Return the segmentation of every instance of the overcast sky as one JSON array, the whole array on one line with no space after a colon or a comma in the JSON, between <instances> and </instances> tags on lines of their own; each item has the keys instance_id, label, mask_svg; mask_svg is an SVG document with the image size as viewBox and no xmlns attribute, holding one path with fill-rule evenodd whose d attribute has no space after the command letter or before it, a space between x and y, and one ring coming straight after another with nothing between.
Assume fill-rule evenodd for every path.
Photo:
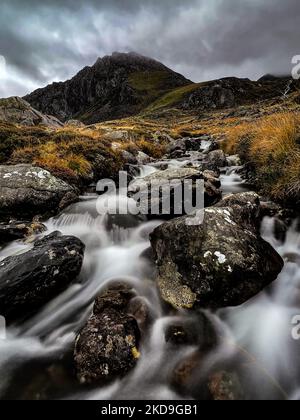
<instances>
[{"instance_id":1,"label":"overcast sky","mask_svg":"<svg viewBox=\"0 0 300 420\"><path fill-rule=\"evenodd\" d=\"M300 54L300 0L294 0L42 0L0 0L0 97L25 94L36 88L41 87L53 81L65 80L71 77L84 66L93 64L98 57L117 51L125 52L134 51L157 59L194 81L199 81L228 76L240 76L255 79L266 73L290 73L292 56Z\"/></svg>"}]
</instances>

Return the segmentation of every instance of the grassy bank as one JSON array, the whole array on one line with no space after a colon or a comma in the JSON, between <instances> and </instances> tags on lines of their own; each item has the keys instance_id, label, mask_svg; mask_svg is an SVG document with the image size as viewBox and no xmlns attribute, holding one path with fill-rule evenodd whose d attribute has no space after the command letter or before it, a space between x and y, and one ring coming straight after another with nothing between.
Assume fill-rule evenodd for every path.
<instances>
[{"instance_id":1,"label":"grassy bank","mask_svg":"<svg viewBox=\"0 0 300 420\"><path fill-rule=\"evenodd\" d=\"M300 114L291 112L280 112L260 119L252 122L244 122L227 130L226 139L224 146L226 152L231 154L235 153L239 153L243 160L249 163L257 180L257 184L262 193L267 195L276 200L281 201L287 201L291 204L299 203L300 199Z\"/></svg>"},{"instance_id":2,"label":"grassy bank","mask_svg":"<svg viewBox=\"0 0 300 420\"><path fill-rule=\"evenodd\" d=\"M123 169L125 162L122 156L122 150L128 150L135 154L142 151L156 158L160 157L164 152L163 147L154 145L152 140L139 136L129 141L111 141L105 137L105 131L95 127L81 129L68 127L55 130L51 130L41 127L23 127L4 123L0 123L0 164L32 164L48 170L54 175L74 185L81 187L91 182L104 178L117 178L118 172Z\"/></svg>"}]
</instances>

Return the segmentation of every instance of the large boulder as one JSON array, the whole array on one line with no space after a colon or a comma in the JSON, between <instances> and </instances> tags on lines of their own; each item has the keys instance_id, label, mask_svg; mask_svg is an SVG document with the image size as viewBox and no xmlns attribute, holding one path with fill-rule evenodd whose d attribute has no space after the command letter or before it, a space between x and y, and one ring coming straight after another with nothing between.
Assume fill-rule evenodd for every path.
<instances>
[{"instance_id":1,"label":"large boulder","mask_svg":"<svg viewBox=\"0 0 300 420\"><path fill-rule=\"evenodd\" d=\"M23 219L45 214L58 212L73 202L77 199L77 195L72 187L62 180L55 177L49 172L43 169L29 165L6 165L0 166L0 218L9 218L13 217Z\"/></svg>"},{"instance_id":2,"label":"large boulder","mask_svg":"<svg viewBox=\"0 0 300 420\"><path fill-rule=\"evenodd\" d=\"M135 195L140 192L142 199L141 207L144 214L151 218L162 217L169 219L185 214L181 198L178 209L174 202L175 190L176 192L179 188L182 192L185 181L192 181L193 195L195 197L197 185L196 180L204 180L204 202L206 206L210 206L218 202L222 197L220 188L221 186L220 180L217 174L211 171L207 171L201 172L199 169L191 167L183 167L176 169L169 169L161 171L157 171L150 175L143 178L139 178L129 184L128 192L130 197L136 197ZM171 200L170 212L166 212L162 211L162 194L160 193L158 199L158 189L167 187L170 186ZM151 211L155 206L159 210L154 215Z\"/></svg>"},{"instance_id":3,"label":"large boulder","mask_svg":"<svg viewBox=\"0 0 300 420\"><path fill-rule=\"evenodd\" d=\"M139 353L138 349L140 337L140 331L136 319L131 315L129 315L129 304L131 300L135 295L132 289L125 284L118 284L110 287L97 298L94 305L93 314L90 318L77 337L74 354L74 358L78 379L81 384L88 384L95 383L104 384L125 375L135 366L139 357Z\"/></svg>"},{"instance_id":4,"label":"large boulder","mask_svg":"<svg viewBox=\"0 0 300 420\"><path fill-rule=\"evenodd\" d=\"M84 251L85 247L81 241L75 237L61 236L57 231L36 242L31 250L25 253L7 258L0 263L0 313L9 320L12 320L23 317L38 309L60 293L79 275L82 266Z\"/></svg>"},{"instance_id":5,"label":"large boulder","mask_svg":"<svg viewBox=\"0 0 300 420\"><path fill-rule=\"evenodd\" d=\"M163 299L176 308L216 308L241 305L259 292L277 278L283 267L283 260L271 246L261 238L255 226L251 227L249 223L252 217L245 218L245 225L240 216L242 206L205 209L200 218L182 217L166 223L155 229L151 236L152 246L154 250L158 268L158 273L157 283Z\"/></svg>"},{"instance_id":6,"label":"large boulder","mask_svg":"<svg viewBox=\"0 0 300 420\"><path fill-rule=\"evenodd\" d=\"M19 124L27 126L35 126L41 124L46 126L56 128L64 126L58 119L52 116L42 114L31 106L30 104L23 99L19 97L10 97L12 98L0 99L0 121Z\"/></svg>"}]
</instances>

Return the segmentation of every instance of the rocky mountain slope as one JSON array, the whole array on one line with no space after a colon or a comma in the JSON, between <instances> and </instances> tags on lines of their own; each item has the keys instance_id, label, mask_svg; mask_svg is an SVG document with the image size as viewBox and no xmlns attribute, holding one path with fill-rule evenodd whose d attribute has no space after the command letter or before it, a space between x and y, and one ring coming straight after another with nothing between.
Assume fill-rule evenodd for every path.
<instances>
[{"instance_id":1,"label":"rocky mountain slope","mask_svg":"<svg viewBox=\"0 0 300 420\"><path fill-rule=\"evenodd\" d=\"M125 54L115 53L111 56L107 56L97 61L92 67L86 67L70 80L50 85L43 89L39 89L24 98L41 112L53 115L63 121L72 118L79 119L86 123L91 123L133 115L138 113L152 102L174 88L188 85L192 83L184 77L174 72L155 60L133 53Z\"/></svg>"},{"instance_id":2,"label":"rocky mountain slope","mask_svg":"<svg viewBox=\"0 0 300 420\"><path fill-rule=\"evenodd\" d=\"M289 94L299 90L300 83L287 77L266 76L257 81L252 81L248 79L226 78L200 83L193 83L155 60L133 53L126 54L115 53L111 56L107 56L97 61L92 67L86 67L70 80L53 84L27 95L24 99L42 113L52 115L64 122L70 119L77 119L87 124L92 124L108 120L112 120L141 114L146 115L159 113L163 110L172 108L189 111L194 113L234 107L277 98L284 98Z\"/></svg>"}]
</instances>

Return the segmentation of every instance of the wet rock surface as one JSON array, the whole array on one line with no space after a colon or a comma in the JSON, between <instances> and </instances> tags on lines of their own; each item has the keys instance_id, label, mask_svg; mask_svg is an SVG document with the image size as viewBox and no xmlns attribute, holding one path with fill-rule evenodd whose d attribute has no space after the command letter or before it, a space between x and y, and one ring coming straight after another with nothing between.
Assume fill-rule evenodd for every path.
<instances>
[{"instance_id":1,"label":"wet rock surface","mask_svg":"<svg viewBox=\"0 0 300 420\"><path fill-rule=\"evenodd\" d=\"M254 227L250 230L240 223L239 212L232 207L212 208L203 210L203 220L187 217L179 218L164 224L155 229L151 236L151 242L155 253L159 273L157 283L163 299L176 308L186 308L209 307L214 308L240 305L255 295L277 278L283 267L283 260L271 246L261 238Z\"/></svg>"},{"instance_id":2,"label":"wet rock surface","mask_svg":"<svg viewBox=\"0 0 300 420\"><path fill-rule=\"evenodd\" d=\"M93 314L77 336L74 354L74 358L78 379L81 384L90 384L94 383L103 384L124 376L135 366L139 358L139 351L138 351L140 336L140 332L137 321L133 316L128 314L128 307L129 303L135 294L131 287L125 284L117 284L110 287L97 298L94 305Z\"/></svg>"},{"instance_id":3,"label":"wet rock surface","mask_svg":"<svg viewBox=\"0 0 300 420\"><path fill-rule=\"evenodd\" d=\"M198 350L202 352L207 352L215 348L218 342L218 337L215 328L213 324L204 312L199 312L192 318L183 319L175 323L171 323L167 328L165 332L165 338L166 342L174 346L197 346Z\"/></svg>"},{"instance_id":4,"label":"wet rock surface","mask_svg":"<svg viewBox=\"0 0 300 420\"><path fill-rule=\"evenodd\" d=\"M83 260L83 256L85 247L81 241L75 237L63 236L56 232L34 243L33 249L25 253L15 256L9 257L0 262L0 313L9 320L13 320L26 316L39 308L63 291L72 282L76 279L81 270Z\"/></svg>"},{"instance_id":5,"label":"wet rock surface","mask_svg":"<svg viewBox=\"0 0 300 420\"><path fill-rule=\"evenodd\" d=\"M0 218L6 219L14 217L23 219L32 216L56 213L62 210L77 199L76 191L69 185L65 182L55 177L45 170L40 168L29 165L2 165L0 168Z\"/></svg>"},{"instance_id":6,"label":"wet rock surface","mask_svg":"<svg viewBox=\"0 0 300 420\"><path fill-rule=\"evenodd\" d=\"M46 231L46 227L42 223L35 221L37 222L11 222L7 224L3 223L0 223L0 246L16 240L24 239L41 233Z\"/></svg>"}]
</instances>

